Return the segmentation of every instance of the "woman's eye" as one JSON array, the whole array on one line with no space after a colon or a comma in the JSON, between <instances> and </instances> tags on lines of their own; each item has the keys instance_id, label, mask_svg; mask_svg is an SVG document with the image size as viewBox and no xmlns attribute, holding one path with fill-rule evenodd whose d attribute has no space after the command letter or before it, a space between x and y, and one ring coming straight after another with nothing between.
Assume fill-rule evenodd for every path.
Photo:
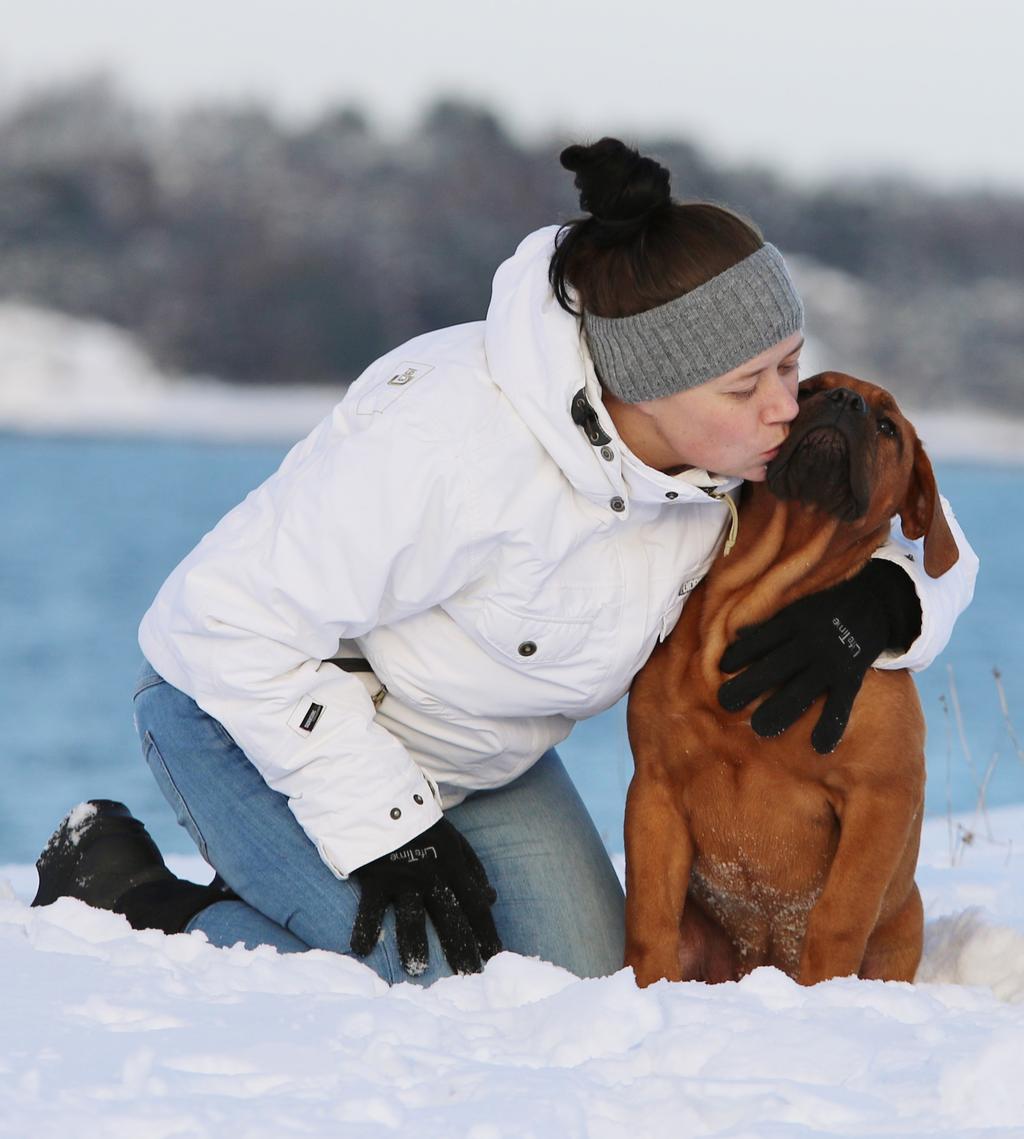
<instances>
[{"instance_id":1,"label":"woman's eye","mask_svg":"<svg viewBox=\"0 0 1024 1139\"><path fill-rule=\"evenodd\" d=\"M783 374L788 375L799 370L799 361L789 364L785 364L781 366L780 371Z\"/></svg>"},{"instance_id":2,"label":"woman's eye","mask_svg":"<svg viewBox=\"0 0 1024 1139\"><path fill-rule=\"evenodd\" d=\"M894 423L889 418L882 418L878 424L878 433L890 437L896 437L897 431Z\"/></svg>"},{"instance_id":3,"label":"woman's eye","mask_svg":"<svg viewBox=\"0 0 1024 1139\"><path fill-rule=\"evenodd\" d=\"M742 400L750 399L757 388L753 388L735 391L728 393L733 397Z\"/></svg>"}]
</instances>

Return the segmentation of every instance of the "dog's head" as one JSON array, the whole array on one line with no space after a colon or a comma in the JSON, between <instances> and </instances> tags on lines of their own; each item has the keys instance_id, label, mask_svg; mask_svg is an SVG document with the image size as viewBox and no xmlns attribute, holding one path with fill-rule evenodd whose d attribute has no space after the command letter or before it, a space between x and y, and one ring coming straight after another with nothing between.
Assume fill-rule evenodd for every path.
<instances>
[{"instance_id":1,"label":"dog's head","mask_svg":"<svg viewBox=\"0 0 1024 1139\"><path fill-rule=\"evenodd\" d=\"M779 499L801 501L847 523L873 528L899 514L906 537L925 537L925 571L932 577L942 576L958 559L958 550L942 510L932 467L911 423L904 417L891 393L878 386L838 372L823 372L799 385L800 410L779 453L767 467L768 488Z\"/></svg>"}]
</instances>

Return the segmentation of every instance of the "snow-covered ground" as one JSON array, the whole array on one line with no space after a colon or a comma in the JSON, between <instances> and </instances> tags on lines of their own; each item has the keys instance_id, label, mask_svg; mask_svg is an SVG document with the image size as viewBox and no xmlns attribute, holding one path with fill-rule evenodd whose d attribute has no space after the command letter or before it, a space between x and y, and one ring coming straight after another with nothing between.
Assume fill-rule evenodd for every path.
<instances>
[{"instance_id":1,"label":"snow-covered ground","mask_svg":"<svg viewBox=\"0 0 1024 1139\"><path fill-rule=\"evenodd\" d=\"M44 910L28 909L36 878L32 866L0 866L0 1135L21 1139L322 1136L513 1137L804 1139L814 1136L1024 1136L1024 1081L1018 1072L1024 1048L1024 807L995 810L987 821L928 820L918 874L928 919L925 956L915 986L840 980L803 990L777 971L761 970L737 985L661 984L640 992L628 972L584 982L549 964L502 953L479 976L447 979L426 990L408 984L389 989L359 962L321 952L281 957L272 950L214 949L201 938L132 932L122 918L65 899ZM13 303L0 303L0 430L87 434L142 434L284 440L300 438L341 395L322 388L235 388L209 380L166 377L122 331ZM912 414L934 457L1022 461L1022 424L976 414ZM196 879L204 869L198 860L171 859L173 868Z\"/></svg>"},{"instance_id":2,"label":"snow-covered ground","mask_svg":"<svg viewBox=\"0 0 1024 1139\"><path fill-rule=\"evenodd\" d=\"M0 301L0 429L39 434L122 435L294 441L305 435L343 395L341 389L321 386L233 385L205 377L175 377L164 375L130 334L101 322L76 318L13 301ZM907 410L934 459L978 459L991 462L1024 463L1024 422L968 408L925 413L911 408ZM806 349L804 375L826 368L828 354L812 340Z\"/></svg>"},{"instance_id":3,"label":"snow-covered ground","mask_svg":"<svg viewBox=\"0 0 1024 1139\"><path fill-rule=\"evenodd\" d=\"M202 937L131 931L123 918L65 899L42 911L27 908L36 883L33 867L0 867L0 1135L37 1139L330 1136L598 1139L717 1136L741 1139L892 1136L1024 1137L1024 806L993 811L988 822L931 820L926 824L919 873L928 921L925 958L915 985L837 980L804 990L776 970L761 969L737 985L661 984L640 992L628 971L584 982L546 963L502 953L479 976L446 979L425 990L406 984L389 989L359 962L323 952L281 957L272 950L214 949ZM175 870L196 873L198 861L176 860Z\"/></svg>"}]
</instances>

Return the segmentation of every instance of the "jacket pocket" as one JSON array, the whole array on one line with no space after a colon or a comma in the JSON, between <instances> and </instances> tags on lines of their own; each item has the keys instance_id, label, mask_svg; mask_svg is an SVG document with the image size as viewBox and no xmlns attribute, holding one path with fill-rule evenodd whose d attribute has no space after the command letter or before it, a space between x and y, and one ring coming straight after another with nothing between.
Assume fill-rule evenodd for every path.
<instances>
[{"instance_id":1,"label":"jacket pocket","mask_svg":"<svg viewBox=\"0 0 1024 1139\"><path fill-rule=\"evenodd\" d=\"M664 641L670 635L679 619L684 605L693 591L703 578L705 572L700 572L686 577L679 585L662 614L660 619L658 637L659 641Z\"/></svg>"},{"instance_id":2,"label":"jacket pocket","mask_svg":"<svg viewBox=\"0 0 1024 1139\"><path fill-rule=\"evenodd\" d=\"M677 595L662 614L659 625L658 640L663 642L671 634L677 622L686 599L686 595Z\"/></svg>"},{"instance_id":3,"label":"jacket pocket","mask_svg":"<svg viewBox=\"0 0 1024 1139\"><path fill-rule=\"evenodd\" d=\"M502 658L522 667L532 668L569 661L577 657L584 649L592 623L584 618L568 619L554 619L512 611L491 601L480 615L477 626L480 636Z\"/></svg>"}]
</instances>

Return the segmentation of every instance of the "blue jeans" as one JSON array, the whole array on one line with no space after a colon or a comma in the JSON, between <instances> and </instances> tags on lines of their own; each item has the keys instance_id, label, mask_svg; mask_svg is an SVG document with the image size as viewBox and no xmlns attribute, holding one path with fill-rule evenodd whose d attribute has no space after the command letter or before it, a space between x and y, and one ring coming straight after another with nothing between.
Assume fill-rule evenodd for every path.
<instances>
[{"instance_id":1,"label":"blue jeans","mask_svg":"<svg viewBox=\"0 0 1024 1139\"><path fill-rule=\"evenodd\" d=\"M271 789L221 724L201 710L192 699L162 679L147 663L137 681L134 698L136 724L146 760L159 786L201 854L243 900L217 902L195 915L186 928L202 931L215 946L271 944L283 953L319 948L350 955L349 939L359 900L358 883L334 877L290 811L286 797ZM498 897L492 912L505 949L553 962L580 976L606 976L623 966L624 902L621 886L598 834L555 750L550 750L525 774L503 788L475 794L445 813L479 855ZM427 971L413 980L403 972L398 957L393 911L388 910L382 939L364 962L385 980L427 984L451 972L428 921L430 961Z\"/></svg>"}]
</instances>

